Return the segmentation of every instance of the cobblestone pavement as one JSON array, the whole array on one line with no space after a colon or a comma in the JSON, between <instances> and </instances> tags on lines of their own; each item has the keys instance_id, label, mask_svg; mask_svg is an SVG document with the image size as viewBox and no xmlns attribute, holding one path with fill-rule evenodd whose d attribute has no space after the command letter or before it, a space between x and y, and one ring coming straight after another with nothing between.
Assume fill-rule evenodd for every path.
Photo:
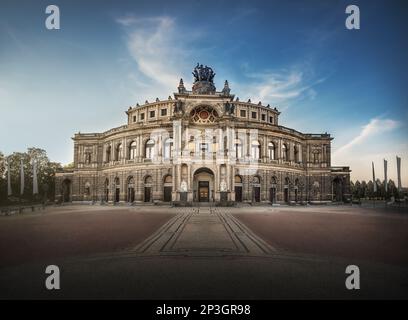
<instances>
[{"instance_id":1,"label":"cobblestone pavement","mask_svg":"<svg viewBox=\"0 0 408 320\"><path fill-rule=\"evenodd\" d=\"M259 225L262 215L281 215L285 217L295 211L306 216L315 208L223 208L213 207L167 208L140 207L124 209L139 211L145 214L168 213L173 215L137 245L128 246L116 251L56 259L49 259L40 263L27 263L16 266L0 268L0 298L103 299L107 298L144 299L289 299L333 299L404 298L408 297L408 271L406 267L344 257L310 254L282 249L260 232L255 233L256 228L251 229L239 219L237 213L251 215ZM61 291L49 291L44 288L45 266L52 263L61 268ZM352 263L360 267L362 280L361 290L351 291L345 289L345 268ZM314 223L321 228L337 220L330 220L343 209L329 208L318 208L313 220L303 220L299 225ZM284 231L279 238L296 236L296 232L305 232L298 224L289 219L292 234L287 235ZM378 212L352 213L345 208L345 218L352 214L363 216L382 216ZM406 217L390 216L390 219L404 223ZM331 212L328 217L318 212ZM278 231L280 227L276 226L272 230Z\"/></svg>"},{"instance_id":2,"label":"cobblestone pavement","mask_svg":"<svg viewBox=\"0 0 408 320\"><path fill-rule=\"evenodd\" d=\"M195 208L181 208L179 213L145 241L134 248L133 251L142 255L172 255L195 256L257 256L275 253L275 249L253 233L230 213L228 208L208 207L199 207Z\"/></svg>"}]
</instances>

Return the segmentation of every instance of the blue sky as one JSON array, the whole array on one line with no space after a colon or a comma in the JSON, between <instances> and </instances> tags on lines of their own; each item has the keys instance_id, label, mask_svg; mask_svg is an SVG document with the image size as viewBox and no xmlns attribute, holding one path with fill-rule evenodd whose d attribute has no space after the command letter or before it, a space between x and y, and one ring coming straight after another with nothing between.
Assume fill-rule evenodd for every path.
<instances>
[{"instance_id":1,"label":"blue sky","mask_svg":"<svg viewBox=\"0 0 408 320\"><path fill-rule=\"evenodd\" d=\"M408 106L408 71L406 60L408 56L407 24L404 20L408 13L407 6L403 1L156 1L3 1L0 5L0 150L6 154L33 146L46 149L51 159L65 164L72 161L73 151L71 138L75 132L103 131L126 123L125 109L132 105L157 98L165 99L175 91L181 76L190 87L192 67L198 62L212 66L217 73L215 80L217 88L222 88L224 80L228 79L233 93L242 100L262 101L281 110L280 124L304 132L321 133L327 131L333 135L333 165L351 165L353 179L371 179L371 160L376 163L379 177L383 157L390 161L390 178L395 179L395 154L402 156L403 184L408 185L408 144L407 140ZM50 4L59 5L61 17L61 29L52 31L45 28L45 7ZM361 30L345 29L345 8L350 4L359 5L361 17Z\"/></svg>"}]
</instances>

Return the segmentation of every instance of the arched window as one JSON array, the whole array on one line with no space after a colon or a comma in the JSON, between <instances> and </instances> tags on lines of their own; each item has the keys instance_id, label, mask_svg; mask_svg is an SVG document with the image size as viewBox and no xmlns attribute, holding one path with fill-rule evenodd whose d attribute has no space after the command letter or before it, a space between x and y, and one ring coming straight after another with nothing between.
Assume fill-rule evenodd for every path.
<instances>
[{"instance_id":1,"label":"arched window","mask_svg":"<svg viewBox=\"0 0 408 320\"><path fill-rule=\"evenodd\" d=\"M129 159L134 159L136 158L137 150L137 145L135 141L134 142L133 140L129 146Z\"/></svg>"},{"instance_id":2,"label":"arched window","mask_svg":"<svg viewBox=\"0 0 408 320\"><path fill-rule=\"evenodd\" d=\"M171 175L167 175L164 180L164 184L172 184L172 176Z\"/></svg>"},{"instance_id":3,"label":"arched window","mask_svg":"<svg viewBox=\"0 0 408 320\"><path fill-rule=\"evenodd\" d=\"M173 139L171 138L169 138L165 140L164 147L164 158L167 159L172 159L173 157Z\"/></svg>"},{"instance_id":4,"label":"arched window","mask_svg":"<svg viewBox=\"0 0 408 320\"><path fill-rule=\"evenodd\" d=\"M119 143L116 148L116 159L114 160L118 161L122 159L123 155L123 147L121 143Z\"/></svg>"},{"instance_id":5,"label":"arched window","mask_svg":"<svg viewBox=\"0 0 408 320\"><path fill-rule=\"evenodd\" d=\"M191 111L191 116L192 120L196 123L204 124L209 123L214 123L218 117L216 110L208 106L199 106Z\"/></svg>"},{"instance_id":6,"label":"arched window","mask_svg":"<svg viewBox=\"0 0 408 320\"><path fill-rule=\"evenodd\" d=\"M260 157L260 145L259 141L254 140L251 144L251 153L252 157L254 160L258 160Z\"/></svg>"},{"instance_id":7,"label":"arched window","mask_svg":"<svg viewBox=\"0 0 408 320\"><path fill-rule=\"evenodd\" d=\"M269 142L268 145L268 150L269 158L270 160L274 160L275 158L275 146L273 142Z\"/></svg>"},{"instance_id":8,"label":"arched window","mask_svg":"<svg viewBox=\"0 0 408 320\"><path fill-rule=\"evenodd\" d=\"M243 148L242 141L239 139L235 139L235 154L237 159L241 159L243 156Z\"/></svg>"},{"instance_id":9,"label":"arched window","mask_svg":"<svg viewBox=\"0 0 408 320\"><path fill-rule=\"evenodd\" d=\"M153 180L151 176L149 175L145 177L144 181L145 185L151 185L153 182Z\"/></svg>"},{"instance_id":10,"label":"arched window","mask_svg":"<svg viewBox=\"0 0 408 320\"><path fill-rule=\"evenodd\" d=\"M252 183L255 184L260 184L260 180L259 176L254 176L252 180Z\"/></svg>"},{"instance_id":11,"label":"arched window","mask_svg":"<svg viewBox=\"0 0 408 320\"><path fill-rule=\"evenodd\" d=\"M234 180L235 184L242 184L242 179L239 175L235 175Z\"/></svg>"},{"instance_id":12,"label":"arched window","mask_svg":"<svg viewBox=\"0 0 408 320\"><path fill-rule=\"evenodd\" d=\"M145 149L145 157L148 159L153 159L155 155L154 149L155 145L155 144L154 140L150 139L146 142Z\"/></svg>"},{"instance_id":13,"label":"arched window","mask_svg":"<svg viewBox=\"0 0 408 320\"><path fill-rule=\"evenodd\" d=\"M289 151L286 144L282 144L282 158L284 161L288 161L289 157L288 156L288 151Z\"/></svg>"},{"instance_id":14,"label":"arched window","mask_svg":"<svg viewBox=\"0 0 408 320\"><path fill-rule=\"evenodd\" d=\"M111 145L107 146L106 151L106 162L110 162L111 160L111 146L109 146Z\"/></svg>"}]
</instances>

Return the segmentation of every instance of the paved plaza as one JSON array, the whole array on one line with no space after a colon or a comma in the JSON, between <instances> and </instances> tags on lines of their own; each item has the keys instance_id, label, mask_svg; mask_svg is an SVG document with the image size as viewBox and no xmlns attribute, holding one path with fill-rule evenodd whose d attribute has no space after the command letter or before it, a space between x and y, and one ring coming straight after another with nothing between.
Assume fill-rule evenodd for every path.
<instances>
[{"instance_id":1,"label":"paved plaza","mask_svg":"<svg viewBox=\"0 0 408 320\"><path fill-rule=\"evenodd\" d=\"M78 205L73 206L49 207L44 211L4 217L0 217L0 276L1 298L69 298L188 299L242 299L321 298L325 299L404 298L408 297L408 216L403 209L365 208L346 206L270 207L265 206L234 208L201 206L179 208L152 206L119 207ZM51 264L59 266L61 271L61 289L52 291L45 290L45 267ZM350 291L345 288L345 270L348 265L358 265L361 275L361 289Z\"/></svg>"}]
</instances>

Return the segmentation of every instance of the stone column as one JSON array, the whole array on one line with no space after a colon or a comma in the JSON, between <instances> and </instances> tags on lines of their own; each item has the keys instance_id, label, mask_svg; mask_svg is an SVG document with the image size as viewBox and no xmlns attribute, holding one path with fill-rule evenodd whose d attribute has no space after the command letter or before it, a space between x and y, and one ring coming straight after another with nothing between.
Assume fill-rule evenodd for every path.
<instances>
[{"instance_id":1,"label":"stone column","mask_svg":"<svg viewBox=\"0 0 408 320\"><path fill-rule=\"evenodd\" d=\"M177 194L176 189L177 191L176 184L176 165L172 165L172 201L176 201L177 199Z\"/></svg>"},{"instance_id":2,"label":"stone column","mask_svg":"<svg viewBox=\"0 0 408 320\"><path fill-rule=\"evenodd\" d=\"M288 146L289 148L289 161L294 161L294 144L293 142L289 142Z\"/></svg>"},{"instance_id":3,"label":"stone column","mask_svg":"<svg viewBox=\"0 0 408 320\"><path fill-rule=\"evenodd\" d=\"M303 152L302 148L302 144L298 144L298 155L299 163L303 162L302 161L302 152Z\"/></svg>"},{"instance_id":4,"label":"stone column","mask_svg":"<svg viewBox=\"0 0 408 320\"><path fill-rule=\"evenodd\" d=\"M192 200L193 202L193 192L192 181L191 164L188 164L187 167L187 172L188 176L187 181L188 187L187 191L188 189L187 201L191 202Z\"/></svg>"},{"instance_id":5,"label":"stone column","mask_svg":"<svg viewBox=\"0 0 408 320\"><path fill-rule=\"evenodd\" d=\"M114 161L115 159L115 146L114 141L109 142L111 143L111 149L110 158L110 162Z\"/></svg>"},{"instance_id":6,"label":"stone column","mask_svg":"<svg viewBox=\"0 0 408 320\"><path fill-rule=\"evenodd\" d=\"M220 176L221 166L222 165L218 164L215 166L214 179L214 201L219 201L220 199L220 188L219 190L220 182Z\"/></svg>"},{"instance_id":7,"label":"stone column","mask_svg":"<svg viewBox=\"0 0 408 320\"><path fill-rule=\"evenodd\" d=\"M175 189L177 193L177 200L180 200L179 196L181 181L181 165L178 163L176 166L176 187Z\"/></svg>"},{"instance_id":8,"label":"stone column","mask_svg":"<svg viewBox=\"0 0 408 320\"><path fill-rule=\"evenodd\" d=\"M267 154L268 150L268 139L267 135L264 134L263 136L263 140L262 155L262 162L265 163L267 162L268 152Z\"/></svg>"},{"instance_id":9,"label":"stone column","mask_svg":"<svg viewBox=\"0 0 408 320\"><path fill-rule=\"evenodd\" d=\"M251 151L250 147L251 148L250 134L248 131L246 134L246 141L243 143L245 143L245 147L247 151L247 157L250 157L251 155Z\"/></svg>"},{"instance_id":10,"label":"stone column","mask_svg":"<svg viewBox=\"0 0 408 320\"><path fill-rule=\"evenodd\" d=\"M122 163L126 163L126 161L128 158L128 150L127 141L127 137L124 137L122 141L123 141L122 146Z\"/></svg>"},{"instance_id":11,"label":"stone column","mask_svg":"<svg viewBox=\"0 0 408 320\"><path fill-rule=\"evenodd\" d=\"M230 199L231 201L235 201L235 169L233 165L227 167L231 168L230 169L229 171L230 185Z\"/></svg>"}]
</instances>

